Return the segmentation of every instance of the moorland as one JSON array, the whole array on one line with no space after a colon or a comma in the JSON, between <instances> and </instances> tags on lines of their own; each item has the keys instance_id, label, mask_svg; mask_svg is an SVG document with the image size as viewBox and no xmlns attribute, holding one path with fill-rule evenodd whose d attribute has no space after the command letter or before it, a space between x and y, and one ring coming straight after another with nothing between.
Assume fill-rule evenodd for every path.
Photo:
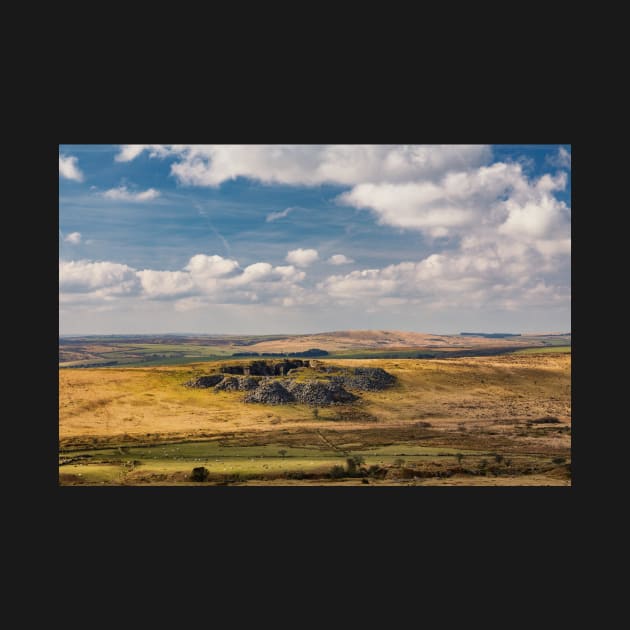
<instances>
[{"instance_id":1,"label":"moorland","mask_svg":"<svg viewBox=\"0 0 630 630\"><path fill-rule=\"evenodd\" d=\"M505 335L462 334L450 336L390 331L344 331L314 335L236 336L191 335L67 337L59 339L59 484L64 485L237 485L357 485L363 487L387 485L571 485L571 334Z\"/></svg>"}]
</instances>

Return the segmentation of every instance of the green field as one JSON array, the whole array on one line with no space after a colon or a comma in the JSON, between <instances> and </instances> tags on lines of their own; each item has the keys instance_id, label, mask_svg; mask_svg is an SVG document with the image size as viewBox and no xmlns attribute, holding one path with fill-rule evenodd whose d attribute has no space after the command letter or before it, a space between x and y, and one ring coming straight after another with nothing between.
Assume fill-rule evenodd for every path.
<instances>
[{"instance_id":1,"label":"green field","mask_svg":"<svg viewBox=\"0 0 630 630\"><path fill-rule=\"evenodd\" d=\"M111 345L111 349L101 350L96 358L88 358L72 361L60 361L59 366L64 368L87 366L96 366L100 364L114 362L118 365L130 367L180 364L185 364L203 361L212 361L221 360L232 355L232 351L224 347L199 345L186 343L178 344L135 344L117 342Z\"/></svg>"},{"instance_id":2,"label":"green field","mask_svg":"<svg viewBox=\"0 0 630 630\"><path fill-rule=\"evenodd\" d=\"M325 479L334 466L345 466L348 457L362 456L364 466L402 466L414 468L424 463L435 466L455 466L462 462L464 466L478 466L483 461L493 461L494 453L476 450L421 446L412 443L353 449L340 445L339 450L313 447L293 447L280 444L270 444L250 446L225 446L214 440L135 447L82 450L60 454L60 474L76 476L76 482L91 484L115 484L153 482L179 475L180 482L187 480L194 467L204 466L215 482L221 478L232 482L315 474ZM550 466L549 457L517 456L510 460L511 465L520 466L527 465Z\"/></svg>"},{"instance_id":3,"label":"green field","mask_svg":"<svg viewBox=\"0 0 630 630\"><path fill-rule=\"evenodd\" d=\"M536 348L529 348L518 350L513 353L517 354L529 354L552 353L571 353L571 346L561 345L551 346Z\"/></svg>"}]
</instances>

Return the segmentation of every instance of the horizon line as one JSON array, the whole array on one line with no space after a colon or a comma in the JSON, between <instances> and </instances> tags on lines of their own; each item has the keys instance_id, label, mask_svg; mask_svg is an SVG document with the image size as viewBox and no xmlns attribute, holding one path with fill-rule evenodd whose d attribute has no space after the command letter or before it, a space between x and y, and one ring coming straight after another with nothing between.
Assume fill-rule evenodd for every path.
<instances>
[{"instance_id":1,"label":"horizon line","mask_svg":"<svg viewBox=\"0 0 630 630\"><path fill-rule=\"evenodd\" d=\"M147 332L101 333L59 333L58 337L77 337L106 336L110 337L121 336L165 336L169 335L178 336L223 336L227 337L248 336L299 336L322 335L343 332L366 332L370 331L393 332L447 336L477 335L524 335L528 336L539 335L570 335L572 331L522 331L514 332L492 331L464 331L444 333L440 332L397 329L373 328L361 328L357 329L344 329L299 333L286 333L282 332L270 333L256 333L246 332L240 333L208 332L197 332L193 331L181 332Z\"/></svg>"}]
</instances>

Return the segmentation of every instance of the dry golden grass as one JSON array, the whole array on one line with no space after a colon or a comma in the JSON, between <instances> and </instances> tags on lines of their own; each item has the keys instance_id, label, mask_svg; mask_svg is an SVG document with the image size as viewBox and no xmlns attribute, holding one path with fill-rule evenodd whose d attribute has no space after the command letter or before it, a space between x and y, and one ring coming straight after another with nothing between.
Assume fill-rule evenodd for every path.
<instances>
[{"instance_id":1,"label":"dry golden grass","mask_svg":"<svg viewBox=\"0 0 630 630\"><path fill-rule=\"evenodd\" d=\"M360 404L343 409L335 406L321 409L317 421L309 408L302 405L271 406L242 403L242 393L216 393L211 390L193 390L181 385L192 376L209 372L217 365L212 363L172 367L67 369L59 371L59 435L62 448L92 440L130 440L147 442L173 438L198 439L227 434L249 436L265 433L312 431L318 429L348 432L349 441L353 431L384 433L412 426L420 421L429 422L433 431L448 433L450 441L464 448L466 440L477 447L485 441L509 444L513 441L536 450L543 448L570 448L570 435L536 425L521 431L527 422L547 415L559 418L563 427L570 427L571 406L570 385L571 355L547 354L543 355L515 355L435 360L330 360L334 364L352 366L379 366L398 377L399 383L393 388L378 392L362 392ZM332 421L345 411L344 422Z\"/></svg>"}]
</instances>

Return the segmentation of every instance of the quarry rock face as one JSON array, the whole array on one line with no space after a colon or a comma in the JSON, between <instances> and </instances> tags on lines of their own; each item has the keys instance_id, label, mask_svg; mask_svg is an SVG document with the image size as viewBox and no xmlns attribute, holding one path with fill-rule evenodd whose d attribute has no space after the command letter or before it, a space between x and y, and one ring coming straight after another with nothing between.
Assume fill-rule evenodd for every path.
<instances>
[{"instance_id":1,"label":"quarry rock face","mask_svg":"<svg viewBox=\"0 0 630 630\"><path fill-rule=\"evenodd\" d=\"M290 370L301 367L308 367L310 362L307 360L294 359L296 360L284 360L279 362L253 361L248 364L231 366L224 366L219 369L224 373L231 374L267 376L282 376L287 374Z\"/></svg>"},{"instance_id":2,"label":"quarry rock face","mask_svg":"<svg viewBox=\"0 0 630 630\"><path fill-rule=\"evenodd\" d=\"M191 380L185 383L184 382L184 386L192 388L208 388L213 387L219 383L224 378L222 374L213 374L211 375L198 377Z\"/></svg>"},{"instance_id":3,"label":"quarry rock face","mask_svg":"<svg viewBox=\"0 0 630 630\"><path fill-rule=\"evenodd\" d=\"M360 398L347 389L370 391L381 390L396 383L396 378L381 368L349 368L327 365L315 360L285 360L279 361L266 361L258 360L236 365L219 366L220 373L195 378L183 385L188 387L199 388L213 388L216 392L224 391L228 392L245 391L244 402L268 404L273 405L295 403L317 406L352 403ZM309 379L309 369L314 371L314 379Z\"/></svg>"}]
</instances>

